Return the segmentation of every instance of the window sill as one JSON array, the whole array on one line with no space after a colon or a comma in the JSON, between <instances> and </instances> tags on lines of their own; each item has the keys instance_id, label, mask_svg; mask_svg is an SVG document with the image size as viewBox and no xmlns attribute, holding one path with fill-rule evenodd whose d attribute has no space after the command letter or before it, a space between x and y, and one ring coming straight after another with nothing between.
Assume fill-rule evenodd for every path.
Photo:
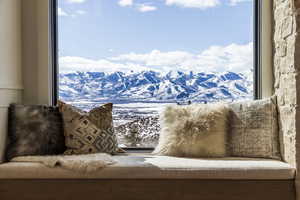
<instances>
[{"instance_id":1,"label":"window sill","mask_svg":"<svg viewBox=\"0 0 300 200\"><path fill-rule=\"evenodd\" d=\"M125 150L126 153L136 153L147 154L151 154L149 153L153 152L154 148L123 148L121 149Z\"/></svg>"}]
</instances>

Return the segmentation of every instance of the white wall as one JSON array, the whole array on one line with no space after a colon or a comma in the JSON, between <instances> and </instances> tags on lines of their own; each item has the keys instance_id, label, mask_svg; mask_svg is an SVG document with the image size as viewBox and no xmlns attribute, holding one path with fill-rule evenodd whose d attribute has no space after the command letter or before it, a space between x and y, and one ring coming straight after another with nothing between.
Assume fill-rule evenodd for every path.
<instances>
[{"instance_id":1,"label":"white wall","mask_svg":"<svg viewBox=\"0 0 300 200\"><path fill-rule=\"evenodd\" d=\"M24 104L50 104L50 96L49 94L51 86L49 84L49 61L50 63L49 54L49 28L48 24L49 14L49 0L23 0L22 3L22 47L23 68L24 92Z\"/></svg>"},{"instance_id":2,"label":"white wall","mask_svg":"<svg viewBox=\"0 0 300 200\"><path fill-rule=\"evenodd\" d=\"M37 54L38 56L37 40L38 36L37 35L37 11L36 0L22 0L22 51L23 83L25 89L23 95L23 99L24 103L29 104L37 104L38 102L37 93L38 95L38 78L37 71L38 73Z\"/></svg>"},{"instance_id":3,"label":"white wall","mask_svg":"<svg viewBox=\"0 0 300 200\"><path fill-rule=\"evenodd\" d=\"M9 103L42 104L49 104L50 100L49 95L49 82L48 78L49 70L49 38L48 17L49 0L0 0L0 164L3 159L5 145L7 137L7 114Z\"/></svg>"},{"instance_id":4,"label":"white wall","mask_svg":"<svg viewBox=\"0 0 300 200\"><path fill-rule=\"evenodd\" d=\"M0 0L0 62L0 128L0 163L3 159L4 148L7 136L7 112L9 104L13 102L21 102L23 86L22 81L22 72L21 65L22 61L21 48L21 0Z\"/></svg>"}]
</instances>

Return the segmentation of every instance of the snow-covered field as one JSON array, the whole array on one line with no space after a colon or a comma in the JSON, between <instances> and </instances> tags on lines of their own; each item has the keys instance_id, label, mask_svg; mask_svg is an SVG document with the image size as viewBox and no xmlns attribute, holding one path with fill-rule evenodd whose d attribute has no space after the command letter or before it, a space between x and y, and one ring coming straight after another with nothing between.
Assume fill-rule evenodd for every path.
<instances>
[{"instance_id":1,"label":"snow-covered field","mask_svg":"<svg viewBox=\"0 0 300 200\"><path fill-rule=\"evenodd\" d=\"M113 115L115 127L126 123L138 118L143 117L151 117L158 116L161 111L163 111L164 108L169 105L175 105L175 103L162 103L156 102L158 103L137 102L133 102L129 103L114 103L113 106ZM92 102L85 101L81 102L67 102L77 107L86 111L88 111L98 106L100 106L104 104L104 102L100 102L98 103ZM108 103L111 101L105 101Z\"/></svg>"},{"instance_id":2,"label":"snow-covered field","mask_svg":"<svg viewBox=\"0 0 300 200\"><path fill-rule=\"evenodd\" d=\"M171 103L145 103L139 102L139 103L119 104L115 104L114 107L113 113L115 121L114 122L116 126L118 126L126 123L132 121L132 119L136 119L142 117L151 117L158 116L166 106L171 105L175 105Z\"/></svg>"},{"instance_id":3,"label":"snow-covered field","mask_svg":"<svg viewBox=\"0 0 300 200\"><path fill-rule=\"evenodd\" d=\"M113 120L116 134L117 134L119 143L121 147L155 147L158 142L160 130L159 116L162 111L168 106L173 105L177 105L177 103L155 102L131 102L121 103L117 101L114 104L113 100L99 101L99 103L93 102L86 100L82 100L79 102L67 102L83 110L88 111L94 108L102 105L109 102L113 102Z\"/></svg>"},{"instance_id":4,"label":"snow-covered field","mask_svg":"<svg viewBox=\"0 0 300 200\"><path fill-rule=\"evenodd\" d=\"M160 131L159 114L166 106L179 103L210 103L224 101L230 102L239 100L252 98L253 94L253 87L252 72L250 69L249 73L222 72L216 73L171 71L167 74L151 71L136 72L132 73L118 72L109 73L99 72L78 72L62 74L59 75L59 95L61 99L87 111L102 104L110 102L114 104L113 115L115 129L119 139L120 145L128 147L154 147L157 143Z\"/></svg>"},{"instance_id":5,"label":"snow-covered field","mask_svg":"<svg viewBox=\"0 0 300 200\"><path fill-rule=\"evenodd\" d=\"M118 136L119 143L123 147L152 147L156 145L158 140L159 135L160 127L158 120L159 115L167 105L173 105L176 103L172 103L134 102L130 103L115 103L113 106L113 117L115 129ZM105 103L110 101L96 103L94 102L83 101L81 102L67 102L83 110L88 111L95 107L102 105Z\"/></svg>"}]
</instances>

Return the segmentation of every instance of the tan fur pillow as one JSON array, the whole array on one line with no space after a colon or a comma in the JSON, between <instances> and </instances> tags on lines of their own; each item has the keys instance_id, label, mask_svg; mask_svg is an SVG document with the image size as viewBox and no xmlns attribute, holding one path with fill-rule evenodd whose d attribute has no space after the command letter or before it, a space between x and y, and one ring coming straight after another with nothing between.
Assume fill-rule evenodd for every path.
<instances>
[{"instance_id":1,"label":"tan fur pillow","mask_svg":"<svg viewBox=\"0 0 300 200\"><path fill-rule=\"evenodd\" d=\"M162 129L160 136L158 145L153 153L161 155L188 157L222 157L226 156L226 142L227 122L227 118L229 111L225 105L217 104L198 104L200 105L180 106L173 106L167 107L163 114L160 117Z\"/></svg>"}]
</instances>

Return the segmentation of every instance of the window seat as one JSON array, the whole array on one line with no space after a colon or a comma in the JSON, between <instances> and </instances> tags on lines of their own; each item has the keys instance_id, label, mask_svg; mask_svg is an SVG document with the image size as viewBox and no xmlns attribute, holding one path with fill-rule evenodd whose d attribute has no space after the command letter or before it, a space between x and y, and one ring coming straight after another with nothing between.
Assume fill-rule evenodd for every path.
<instances>
[{"instance_id":1,"label":"window seat","mask_svg":"<svg viewBox=\"0 0 300 200\"><path fill-rule=\"evenodd\" d=\"M154 156L149 154L135 153L137 154L117 155L113 158L118 162L94 173L89 173L85 174L71 171L59 168L50 168L38 163L14 162L5 163L0 165L0 179L216 179L239 180L292 180L295 176L295 169L288 164L280 161L265 159L239 158L207 159L183 158L163 156Z\"/></svg>"}]
</instances>

